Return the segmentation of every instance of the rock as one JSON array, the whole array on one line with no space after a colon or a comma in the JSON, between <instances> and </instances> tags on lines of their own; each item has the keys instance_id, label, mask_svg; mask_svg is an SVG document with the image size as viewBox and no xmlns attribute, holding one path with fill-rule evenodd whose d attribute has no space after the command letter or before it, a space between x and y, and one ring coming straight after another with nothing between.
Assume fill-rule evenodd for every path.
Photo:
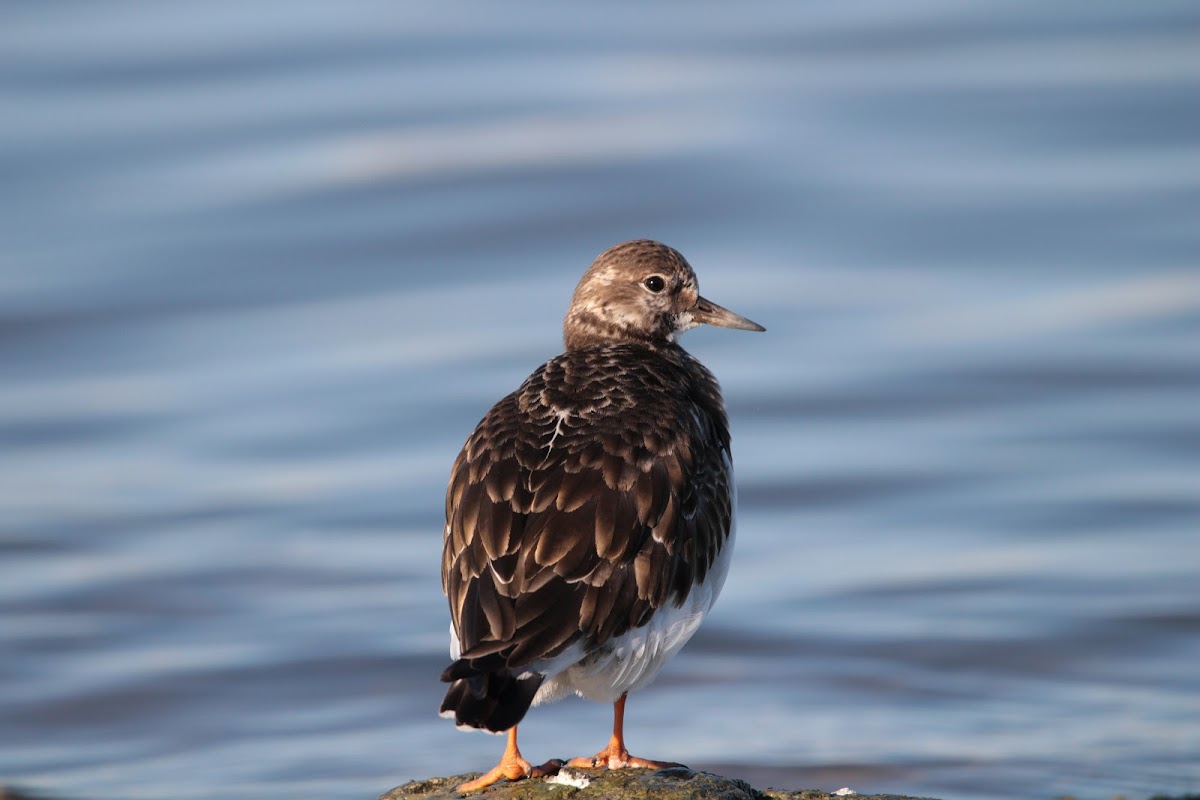
<instances>
[{"instance_id":1,"label":"rock","mask_svg":"<svg viewBox=\"0 0 1200 800\"><path fill-rule=\"evenodd\" d=\"M463 795L455 789L459 785L480 775L475 773L409 782L382 795L379 800L458 800L465 797L486 800L634 800L837 800L849 796L857 800L917 800L893 795L836 795L814 790L782 791L772 789L758 790L743 781L681 767L660 770L638 769L611 770L566 768L556 778L541 778L510 782L502 781L483 790Z\"/></svg>"}]
</instances>

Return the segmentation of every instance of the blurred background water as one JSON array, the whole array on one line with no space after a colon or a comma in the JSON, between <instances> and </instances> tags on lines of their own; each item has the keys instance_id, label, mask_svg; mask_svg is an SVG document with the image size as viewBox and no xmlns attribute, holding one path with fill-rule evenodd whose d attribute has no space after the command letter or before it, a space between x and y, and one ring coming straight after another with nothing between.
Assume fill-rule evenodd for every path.
<instances>
[{"instance_id":1,"label":"blurred background water","mask_svg":"<svg viewBox=\"0 0 1200 800\"><path fill-rule=\"evenodd\" d=\"M456 449L488 406L559 349L560 319L578 276L602 248L631 237L661 238L689 256L707 296L767 325L767 335L697 330L684 343L721 377L730 407L742 500L738 553L722 601L685 653L629 705L629 740L636 751L783 787L853 788L963 798L1143 795L1200 790L1200 14L1194 2L972 3L943 0L736 4L213 2L7 2L0 16L0 781L76 798L367 798L409 779L490 767L502 744L436 718L448 623L438 579L443 488ZM610 709L574 700L533 711L522 733L534 760L592 753L607 739Z\"/></svg>"}]
</instances>

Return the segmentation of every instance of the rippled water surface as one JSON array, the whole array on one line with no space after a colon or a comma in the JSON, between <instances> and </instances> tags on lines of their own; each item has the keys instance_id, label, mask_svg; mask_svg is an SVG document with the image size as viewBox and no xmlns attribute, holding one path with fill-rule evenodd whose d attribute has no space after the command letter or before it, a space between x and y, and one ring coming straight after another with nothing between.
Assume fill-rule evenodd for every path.
<instances>
[{"instance_id":1,"label":"rippled water surface","mask_svg":"<svg viewBox=\"0 0 1200 800\"><path fill-rule=\"evenodd\" d=\"M684 341L723 381L731 414L741 496L738 550L722 601L686 651L629 704L628 733L634 750L779 786L859 789L960 798L1135 797L1200 789L1200 74L1195 3L906 2L616 5L215 2L6 3L0 10L0 781L73 798L367 798L411 778L489 767L502 744L436 718L448 622L438 581L442 493L456 449L486 408L558 349L560 320L574 283L597 251L624 238L660 237L689 255L707 295L768 326L763 336L701 329ZM535 760L594 752L606 740L610 709L574 700L535 710L522 730L525 752Z\"/></svg>"}]
</instances>

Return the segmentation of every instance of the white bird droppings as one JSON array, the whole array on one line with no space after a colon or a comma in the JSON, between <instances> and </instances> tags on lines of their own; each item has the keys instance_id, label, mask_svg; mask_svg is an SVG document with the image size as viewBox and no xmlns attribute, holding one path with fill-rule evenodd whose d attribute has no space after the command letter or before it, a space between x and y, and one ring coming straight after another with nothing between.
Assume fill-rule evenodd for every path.
<instances>
[{"instance_id":1,"label":"white bird droppings","mask_svg":"<svg viewBox=\"0 0 1200 800\"><path fill-rule=\"evenodd\" d=\"M589 778L581 774L573 773L565 769L560 769L556 774L545 779L546 783L563 785L581 789L589 786L590 782Z\"/></svg>"}]
</instances>

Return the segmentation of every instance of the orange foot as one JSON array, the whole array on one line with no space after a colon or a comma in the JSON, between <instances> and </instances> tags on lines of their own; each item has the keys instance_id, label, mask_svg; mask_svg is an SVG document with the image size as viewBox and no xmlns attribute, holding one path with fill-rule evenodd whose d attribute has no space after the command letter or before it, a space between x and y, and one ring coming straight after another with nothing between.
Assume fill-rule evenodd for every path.
<instances>
[{"instance_id":1,"label":"orange foot","mask_svg":"<svg viewBox=\"0 0 1200 800\"><path fill-rule=\"evenodd\" d=\"M568 766L579 768L606 768L611 769L634 768L644 768L659 769L684 766L674 762L655 761L630 755L627 749L622 745L618 745L613 741L608 746L592 757L573 758L568 762Z\"/></svg>"},{"instance_id":2,"label":"orange foot","mask_svg":"<svg viewBox=\"0 0 1200 800\"><path fill-rule=\"evenodd\" d=\"M575 758L568 761L569 766L580 768L596 768L605 767L609 769L636 768L660 769L685 766L674 762L661 762L631 756L626 747L623 736L623 720L627 694L623 694L614 702L614 719L612 736L607 746L591 758Z\"/></svg>"},{"instance_id":3,"label":"orange foot","mask_svg":"<svg viewBox=\"0 0 1200 800\"><path fill-rule=\"evenodd\" d=\"M551 760L540 766L535 767L522 757L517 745L517 729L515 725L508 733L507 747L497 766L477 779L463 783L456 788L460 792L468 792L482 789L504 779L515 781L527 778L543 777L557 773L562 764L560 760Z\"/></svg>"},{"instance_id":4,"label":"orange foot","mask_svg":"<svg viewBox=\"0 0 1200 800\"><path fill-rule=\"evenodd\" d=\"M548 776L556 773L561 765L562 761L551 761L536 767L523 758L519 757L515 759L504 759L494 768L477 779L463 783L456 788L458 792L468 792L482 789L504 779L511 781Z\"/></svg>"}]
</instances>

